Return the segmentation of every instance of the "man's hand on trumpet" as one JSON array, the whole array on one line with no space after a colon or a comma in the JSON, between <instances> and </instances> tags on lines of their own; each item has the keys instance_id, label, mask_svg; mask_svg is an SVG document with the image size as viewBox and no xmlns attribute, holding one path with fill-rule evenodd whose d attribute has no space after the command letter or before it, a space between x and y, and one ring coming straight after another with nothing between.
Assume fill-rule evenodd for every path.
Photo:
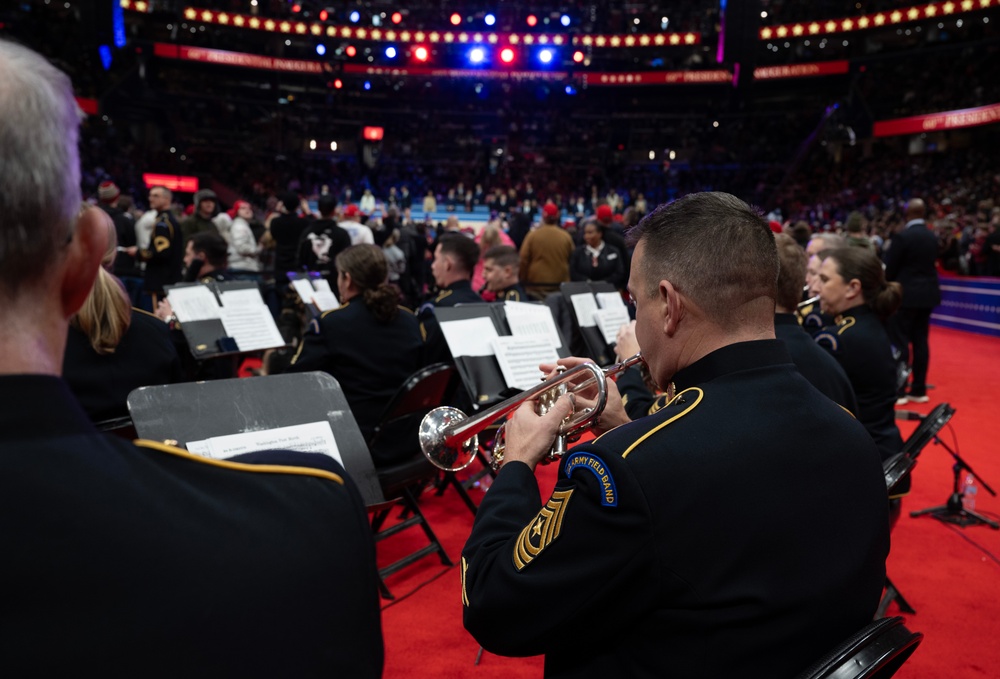
<instances>
[{"instance_id":1,"label":"man's hand on trumpet","mask_svg":"<svg viewBox=\"0 0 1000 679\"><path fill-rule=\"evenodd\" d=\"M506 447L503 464L515 461L525 462L533 471L541 460L549 454L564 419L574 413L574 397L568 394L560 397L545 415L538 415L535 410L536 405L535 401L524 401L505 424Z\"/></svg>"},{"instance_id":2,"label":"man's hand on trumpet","mask_svg":"<svg viewBox=\"0 0 1000 679\"><path fill-rule=\"evenodd\" d=\"M625 411L621 396L614 381L606 378L607 401L604 410L592 429L598 435L631 421ZM568 369L587 363L594 363L590 358L568 357L558 360L556 364L543 364L539 366L540 370L546 374L546 379L556 376L558 366L562 366ZM575 406L577 410L594 406L596 399L596 388L589 388L575 393Z\"/></svg>"}]
</instances>

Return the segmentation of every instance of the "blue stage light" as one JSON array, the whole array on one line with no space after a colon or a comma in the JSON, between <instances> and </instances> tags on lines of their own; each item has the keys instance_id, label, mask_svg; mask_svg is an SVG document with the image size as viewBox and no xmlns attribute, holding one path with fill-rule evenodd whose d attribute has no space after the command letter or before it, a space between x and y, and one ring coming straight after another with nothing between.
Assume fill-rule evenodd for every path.
<instances>
[{"instance_id":1,"label":"blue stage light","mask_svg":"<svg viewBox=\"0 0 1000 679\"><path fill-rule=\"evenodd\" d=\"M490 13L485 15L484 20L485 24L489 26L493 26L496 22L496 18L494 14Z\"/></svg>"},{"instance_id":2,"label":"blue stage light","mask_svg":"<svg viewBox=\"0 0 1000 679\"><path fill-rule=\"evenodd\" d=\"M325 55L327 50L324 44L321 43L316 45L316 53L321 56Z\"/></svg>"},{"instance_id":3,"label":"blue stage light","mask_svg":"<svg viewBox=\"0 0 1000 679\"><path fill-rule=\"evenodd\" d=\"M397 49L393 46L388 46L385 50L385 56L390 59L396 58L397 54Z\"/></svg>"},{"instance_id":4,"label":"blue stage light","mask_svg":"<svg viewBox=\"0 0 1000 679\"><path fill-rule=\"evenodd\" d=\"M349 16L350 21L353 23L357 23L360 19L360 13L357 11L352 11L350 15Z\"/></svg>"},{"instance_id":5,"label":"blue stage light","mask_svg":"<svg viewBox=\"0 0 1000 679\"><path fill-rule=\"evenodd\" d=\"M569 16L565 14L561 16L560 21L561 25L565 27L569 26L571 22L571 20Z\"/></svg>"},{"instance_id":6,"label":"blue stage light","mask_svg":"<svg viewBox=\"0 0 1000 679\"><path fill-rule=\"evenodd\" d=\"M538 58L543 64L547 64L551 63L554 57L554 53L553 50L546 48L543 49L538 52Z\"/></svg>"},{"instance_id":7,"label":"blue stage light","mask_svg":"<svg viewBox=\"0 0 1000 679\"><path fill-rule=\"evenodd\" d=\"M469 51L468 56L469 61L474 64L480 64L485 61L486 55L484 48L480 47L474 47Z\"/></svg>"},{"instance_id":8,"label":"blue stage light","mask_svg":"<svg viewBox=\"0 0 1000 679\"><path fill-rule=\"evenodd\" d=\"M363 85L363 86L365 90L369 90L371 89L371 85L370 81L365 81Z\"/></svg>"},{"instance_id":9,"label":"blue stage light","mask_svg":"<svg viewBox=\"0 0 1000 679\"><path fill-rule=\"evenodd\" d=\"M576 94L576 89L571 85L566 85L565 88L565 93L570 96L572 96Z\"/></svg>"}]
</instances>

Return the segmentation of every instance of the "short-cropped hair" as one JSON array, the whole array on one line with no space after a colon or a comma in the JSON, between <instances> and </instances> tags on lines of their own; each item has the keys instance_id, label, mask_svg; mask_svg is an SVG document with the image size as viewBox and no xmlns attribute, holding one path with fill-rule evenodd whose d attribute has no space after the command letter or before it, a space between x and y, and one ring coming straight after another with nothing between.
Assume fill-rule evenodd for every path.
<instances>
[{"instance_id":1,"label":"short-cropped hair","mask_svg":"<svg viewBox=\"0 0 1000 679\"><path fill-rule=\"evenodd\" d=\"M459 233L446 234L439 239L439 246L443 255L452 255L462 269L471 276L479 259L479 246L469 237Z\"/></svg>"},{"instance_id":2,"label":"short-cropped hair","mask_svg":"<svg viewBox=\"0 0 1000 679\"><path fill-rule=\"evenodd\" d=\"M493 260L497 266L501 267L510 266L517 270L519 266L519 254L515 247L504 245L491 247L483 256L483 260Z\"/></svg>"},{"instance_id":3,"label":"short-cropped hair","mask_svg":"<svg viewBox=\"0 0 1000 679\"><path fill-rule=\"evenodd\" d=\"M773 235L767 223L758 211L734 196L720 192L704 192L690 194L671 203L661 205L627 232L627 242L631 247L642 243L644 247L639 281L648 296L655 296L660 280L669 280L678 291L688 297L716 324L728 328L741 322L740 307L759 298L775 299L778 270L778 259Z\"/></svg>"},{"instance_id":4,"label":"short-cropped hair","mask_svg":"<svg viewBox=\"0 0 1000 679\"><path fill-rule=\"evenodd\" d=\"M208 231L195 234L190 238L193 251L203 253L205 260L214 267L220 269L226 269L228 260L228 245L225 240L220 234Z\"/></svg>"},{"instance_id":5,"label":"short-cropped hair","mask_svg":"<svg viewBox=\"0 0 1000 679\"><path fill-rule=\"evenodd\" d=\"M46 275L71 236L81 203L78 133L81 113L75 101L69 78L34 51L0 38L0 138L0 237L0 295L15 298L21 287L39 280Z\"/></svg>"},{"instance_id":6,"label":"short-cropped hair","mask_svg":"<svg viewBox=\"0 0 1000 679\"><path fill-rule=\"evenodd\" d=\"M792 237L782 232L774 235L780 265L777 283L777 305L788 310L795 310L802 297L807 265L807 258L804 251Z\"/></svg>"}]
</instances>

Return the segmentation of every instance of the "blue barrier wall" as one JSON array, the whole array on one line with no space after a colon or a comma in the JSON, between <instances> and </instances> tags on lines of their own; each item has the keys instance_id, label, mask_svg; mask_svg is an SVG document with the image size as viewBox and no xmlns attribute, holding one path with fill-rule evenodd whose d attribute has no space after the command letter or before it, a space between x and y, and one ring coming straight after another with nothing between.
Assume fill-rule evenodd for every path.
<instances>
[{"instance_id":1,"label":"blue barrier wall","mask_svg":"<svg viewBox=\"0 0 1000 679\"><path fill-rule=\"evenodd\" d=\"M1000 337L1000 278L973 278L941 277L942 304L932 313L931 320L935 325Z\"/></svg>"}]
</instances>

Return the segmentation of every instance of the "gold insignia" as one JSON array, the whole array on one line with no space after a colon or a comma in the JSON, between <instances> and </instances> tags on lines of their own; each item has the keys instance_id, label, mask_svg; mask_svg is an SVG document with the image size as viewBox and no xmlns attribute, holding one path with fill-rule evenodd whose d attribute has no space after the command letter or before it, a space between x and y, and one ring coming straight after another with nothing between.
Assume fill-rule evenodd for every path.
<instances>
[{"instance_id":1,"label":"gold insignia","mask_svg":"<svg viewBox=\"0 0 1000 679\"><path fill-rule=\"evenodd\" d=\"M573 489L565 491L554 491L546 505L521 533L516 544L513 555L514 562L517 570L521 571L529 564L549 545L559 536L566 509Z\"/></svg>"},{"instance_id":2,"label":"gold insignia","mask_svg":"<svg viewBox=\"0 0 1000 679\"><path fill-rule=\"evenodd\" d=\"M462 602L465 607L470 605L466 587L466 579L468 568L468 564L465 558L461 557L461 574Z\"/></svg>"},{"instance_id":3,"label":"gold insignia","mask_svg":"<svg viewBox=\"0 0 1000 679\"><path fill-rule=\"evenodd\" d=\"M691 387L677 394L672 399L667 405L682 405L686 403L685 395L695 398L694 402L689 405L682 411L654 427L641 436L634 442L623 452L622 457L627 458L638 446L655 433L686 415L696 408L701 402L704 396L704 391L697 387Z\"/></svg>"},{"instance_id":4,"label":"gold insignia","mask_svg":"<svg viewBox=\"0 0 1000 679\"><path fill-rule=\"evenodd\" d=\"M856 323L856 319L850 316L845 318L838 324L839 328L837 332L838 336L842 334Z\"/></svg>"},{"instance_id":5,"label":"gold insignia","mask_svg":"<svg viewBox=\"0 0 1000 679\"><path fill-rule=\"evenodd\" d=\"M168 238L163 236L157 236L153 241L156 252L161 252L166 249L170 247L170 242Z\"/></svg>"}]
</instances>

